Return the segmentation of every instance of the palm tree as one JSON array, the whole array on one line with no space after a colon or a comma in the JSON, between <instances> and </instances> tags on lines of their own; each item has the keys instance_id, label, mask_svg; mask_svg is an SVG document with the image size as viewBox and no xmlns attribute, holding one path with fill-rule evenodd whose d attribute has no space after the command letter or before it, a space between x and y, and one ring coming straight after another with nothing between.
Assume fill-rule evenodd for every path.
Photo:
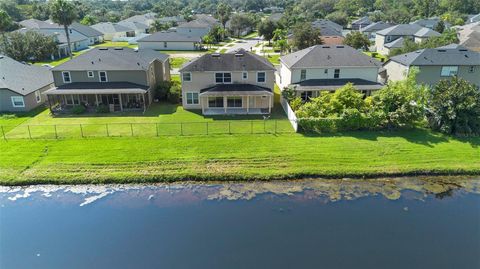
<instances>
[{"instance_id":1,"label":"palm tree","mask_svg":"<svg viewBox=\"0 0 480 269\"><path fill-rule=\"evenodd\" d=\"M219 20L223 27L224 32L223 32L222 36L222 40L224 39L224 35L226 27L226 24L230 17L232 11L232 7L229 5L223 2L219 4L217 8L216 14Z\"/></svg>"},{"instance_id":2,"label":"palm tree","mask_svg":"<svg viewBox=\"0 0 480 269\"><path fill-rule=\"evenodd\" d=\"M70 37L68 27L72 24L76 17L75 8L73 4L65 0L54 0L51 5L51 17L54 22L64 27L65 32L67 40L69 52L69 55L71 59L73 58L72 53L70 41Z\"/></svg>"},{"instance_id":3,"label":"palm tree","mask_svg":"<svg viewBox=\"0 0 480 269\"><path fill-rule=\"evenodd\" d=\"M3 41L4 45L4 50L8 49L7 48L7 39L5 34L12 24L12 20L11 18L5 10L0 10L0 33L2 36Z\"/></svg>"}]
</instances>

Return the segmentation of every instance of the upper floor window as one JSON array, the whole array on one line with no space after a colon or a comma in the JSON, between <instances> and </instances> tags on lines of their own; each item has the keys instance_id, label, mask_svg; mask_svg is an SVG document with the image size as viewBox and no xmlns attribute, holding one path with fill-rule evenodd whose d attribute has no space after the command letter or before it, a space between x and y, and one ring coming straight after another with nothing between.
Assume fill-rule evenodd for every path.
<instances>
[{"instance_id":1,"label":"upper floor window","mask_svg":"<svg viewBox=\"0 0 480 269\"><path fill-rule=\"evenodd\" d=\"M230 83L232 82L231 73L215 73L215 82L218 83Z\"/></svg>"},{"instance_id":2,"label":"upper floor window","mask_svg":"<svg viewBox=\"0 0 480 269\"><path fill-rule=\"evenodd\" d=\"M93 78L94 76L94 72L92 71L87 71L87 75L89 78Z\"/></svg>"},{"instance_id":3,"label":"upper floor window","mask_svg":"<svg viewBox=\"0 0 480 269\"><path fill-rule=\"evenodd\" d=\"M441 70L441 76L444 77L454 76L457 75L458 71L458 66L443 66Z\"/></svg>"},{"instance_id":4,"label":"upper floor window","mask_svg":"<svg viewBox=\"0 0 480 269\"><path fill-rule=\"evenodd\" d=\"M302 81L306 80L306 74L307 70L303 69L302 68L300 75L300 81Z\"/></svg>"},{"instance_id":5,"label":"upper floor window","mask_svg":"<svg viewBox=\"0 0 480 269\"><path fill-rule=\"evenodd\" d=\"M340 69L335 69L334 72L334 78L339 78L340 76Z\"/></svg>"},{"instance_id":6,"label":"upper floor window","mask_svg":"<svg viewBox=\"0 0 480 269\"><path fill-rule=\"evenodd\" d=\"M106 71L99 71L99 81L102 82L107 82L108 80Z\"/></svg>"},{"instance_id":7,"label":"upper floor window","mask_svg":"<svg viewBox=\"0 0 480 269\"><path fill-rule=\"evenodd\" d=\"M11 98L12 106L15 107L25 107L24 98L21 96L12 96Z\"/></svg>"},{"instance_id":8,"label":"upper floor window","mask_svg":"<svg viewBox=\"0 0 480 269\"><path fill-rule=\"evenodd\" d=\"M248 79L248 72L242 72L242 79L244 80Z\"/></svg>"},{"instance_id":9,"label":"upper floor window","mask_svg":"<svg viewBox=\"0 0 480 269\"><path fill-rule=\"evenodd\" d=\"M264 72L258 72L257 75L257 83L265 83L266 81L266 73Z\"/></svg>"},{"instance_id":10,"label":"upper floor window","mask_svg":"<svg viewBox=\"0 0 480 269\"><path fill-rule=\"evenodd\" d=\"M63 73L62 71L63 82L66 83L71 83L71 79L70 72L66 71L64 71Z\"/></svg>"},{"instance_id":11,"label":"upper floor window","mask_svg":"<svg viewBox=\"0 0 480 269\"><path fill-rule=\"evenodd\" d=\"M191 80L191 73L189 72L184 72L186 73L182 73L182 81L185 82L190 82Z\"/></svg>"}]
</instances>

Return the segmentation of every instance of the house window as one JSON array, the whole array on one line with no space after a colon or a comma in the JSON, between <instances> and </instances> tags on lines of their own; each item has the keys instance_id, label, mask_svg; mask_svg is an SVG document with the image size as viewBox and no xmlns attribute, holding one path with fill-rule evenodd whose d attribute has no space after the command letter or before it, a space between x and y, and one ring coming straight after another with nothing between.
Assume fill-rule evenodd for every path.
<instances>
[{"instance_id":1,"label":"house window","mask_svg":"<svg viewBox=\"0 0 480 269\"><path fill-rule=\"evenodd\" d=\"M87 75L89 78L93 78L94 76L94 72L92 71L87 71Z\"/></svg>"},{"instance_id":2,"label":"house window","mask_svg":"<svg viewBox=\"0 0 480 269\"><path fill-rule=\"evenodd\" d=\"M12 106L15 107L25 107L24 98L21 96L12 96L11 98Z\"/></svg>"},{"instance_id":3,"label":"house window","mask_svg":"<svg viewBox=\"0 0 480 269\"><path fill-rule=\"evenodd\" d=\"M247 80L248 78L248 72L242 72L242 78L243 80Z\"/></svg>"},{"instance_id":4,"label":"house window","mask_svg":"<svg viewBox=\"0 0 480 269\"><path fill-rule=\"evenodd\" d=\"M340 76L340 69L335 69L334 72L334 78L339 78Z\"/></svg>"},{"instance_id":5,"label":"house window","mask_svg":"<svg viewBox=\"0 0 480 269\"><path fill-rule=\"evenodd\" d=\"M458 66L443 66L441 70L441 76L444 77L454 76L457 75L458 71Z\"/></svg>"},{"instance_id":6,"label":"house window","mask_svg":"<svg viewBox=\"0 0 480 269\"><path fill-rule=\"evenodd\" d=\"M38 91L35 91L35 99L37 103L40 103L41 101L41 95L40 91L36 90Z\"/></svg>"},{"instance_id":7,"label":"house window","mask_svg":"<svg viewBox=\"0 0 480 269\"><path fill-rule=\"evenodd\" d=\"M64 71L63 73L62 71L63 82L66 83L71 83L71 79L70 72L66 71Z\"/></svg>"},{"instance_id":8,"label":"house window","mask_svg":"<svg viewBox=\"0 0 480 269\"><path fill-rule=\"evenodd\" d=\"M224 106L223 101L223 97L209 97L208 100L208 107L212 107L215 108L215 107L219 108L223 108Z\"/></svg>"},{"instance_id":9,"label":"house window","mask_svg":"<svg viewBox=\"0 0 480 269\"><path fill-rule=\"evenodd\" d=\"M220 83L231 83L231 73L215 73L215 80L217 84Z\"/></svg>"},{"instance_id":10,"label":"house window","mask_svg":"<svg viewBox=\"0 0 480 269\"><path fill-rule=\"evenodd\" d=\"M227 107L241 108L242 106L242 97L228 97L227 100Z\"/></svg>"},{"instance_id":11,"label":"house window","mask_svg":"<svg viewBox=\"0 0 480 269\"><path fill-rule=\"evenodd\" d=\"M184 72L186 73L182 73L182 78L183 82L190 82L191 80L191 73L189 72Z\"/></svg>"},{"instance_id":12,"label":"house window","mask_svg":"<svg viewBox=\"0 0 480 269\"><path fill-rule=\"evenodd\" d=\"M306 71L307 70L303 69L301 71L300 77L300 81L302 81L306 80Z\"/></svg>"},{"instance_id":13,"label":"house window","mask_svg":"<svg viewBox=\"0 0 480 269\"><path fill-rule=\"evenodd\" d=\"M308 101L311 97L312 99L313 92L311 91L303 91L305 92L301 92L301 99L304 101Z\"/></svg>"},{"instance_id":14,"label":"house window","mask_svg":"<svg viewBox=\"0 0 480 269\"><path fill-rule=\"evenodd\" d=\"M258 72L257 75L257 83L265 83L266 81L266 73L264 72Z\"/></svg>"},{"instance_id":15,"label":"house window","mask_svg":"<svg viewBox=\"0 0 480 269\"><path fill-rule=\"evenodd\" d=\"M199 104L199 100L198 93L187 92L186 94L187 100L187 104Z\"/></svg>"},{"instance_id":16,"label":"house window","mask_svg":"<svg viewBox=\"0 0 480 269\"><path fill-rule=\"evenodd\" d=\"M106 71L99 71L99 81L102 82L107 82L108 80Z\"/></svg>"},{"instance_id":17,"label":"house window","mask_svg":"<svg viewBox=\"0 0 480 269\"><path fill-rule=\"evenodd\" d=\"M470 66L469 69L468 73L469 72L470 73L474 73L475 71L475 66Z\"/></svg>"},{"instance_id":18,"label":"house window","mask_svg":"<svg viewBox=\"0 0 480 269\"><path fill-rule=\"evenodd\" d=\"M165 48L169 47L168 46L167 42L165 42L163 43L164 47Z\"/></svg>"}]
</instances>

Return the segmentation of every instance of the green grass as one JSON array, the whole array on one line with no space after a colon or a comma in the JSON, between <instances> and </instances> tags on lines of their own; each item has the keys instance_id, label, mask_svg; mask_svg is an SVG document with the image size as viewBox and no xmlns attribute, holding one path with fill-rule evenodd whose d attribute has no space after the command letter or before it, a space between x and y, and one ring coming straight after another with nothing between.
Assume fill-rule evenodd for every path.
<instances>
[{"instance_id":1,"label":"green grass","mask_svg":"<svg viewBox=\"0 0 480 269\"><path fill-rule=\"evenodd\" d=\"M68 57L64 57L66 58L56 59L58 60L47 61L37 62L33 64L38 65L48 64L55 67L56 66L62 64L66 62L71 59ZM72 55L74 58L84 53L89 50L83 50L81 51L73 52L73 55Z\"/></svg>"},{"instance_id":2,"label":"green grass","mask_svg":"<svg viewBox=\"0 0 480 269\"><path fill-rule=\"evenodd\" d=\"M267 55L267 58L272 64L276 65L280 65L280 55L278 54L275 54L271 55Z\"/></svg>"},{"instance_id":3,"label":"green grass","mask_svg":"<svg viewBox=\"0 0 480 269\"><path fill-rule=\"evenodd\" d=\"M225 48L224 48L220 50L220 53L224 53L228 50Z\"/></svg>"},{"instance_id":4,"label":"green grass","mask_svg":"<svg viewBox=\"0 0 480 269\"><path fill-rule=\"evenodd\" d=\"M102 183L151 182L181 180L240 180L294 178L313 176L335 177L376 176L426 174L460 174L465 173L478 174L480 170L480 138L458 139L435 134L421 130L390 132L352 132L339 135L317 136L306 136L299 134L271 135L225 135L203 136L171 136L156 138L109 138L45 140L20 140L0 141L0 184L59 183Z\"/></svg>"},{"instance_id":5,"label":"green grass","mask_svg":"<svg viewBox=\"0 0 480 269\"><path fill-rule=\"evenodd\" d=\"M242 37L245 39L249 39L258 37L258 32L255 31L245 36Z\"/></svg>"},{"instance_id":6,"label":"green grass","mask_svg":"<svg viewBox=\"0 0 480 269\"><path fill-rule=\"evenodd\" d=\"M380 54L379 53L375 53L375 57L373 57L374 52L363 52L369 56L374 58L377 59L377 60L382 62L382 59L384 63L385 62L388 60L388 57Z\"/></svg>"},{"instance_id":7,"label":"green grass","mask_svg":"<svg viewBox=\"0 0 480 269\"><path fill-rule=\"evenodd\" d=\"M176 57L174 58L170 58L170 66L173 68L181 68L185 63L189 61L189 59L181 57Z\"/></svg>"},{"instance_id":8,"label":"green grass","mask_svg":"<svg viewBox=\"0 0 480 269\"><path fill-rule=\"evenodd\" d=\"M127 42L120 42L106 41L102 43L97 45L91 46L94 47L126 47L131 48L133 49L138 47L138 45L134 44L130 44Z\"/></svg>"},{"instance_id":9,"label":"green grass","mask_svg":"<svg viewBox=\"0 0 480 269\"><path fill-rule=\"evenodd\" d=\"M232 47L236 45L233 43L231 43L226 46L228 47Z\"/></svg>"}]
</instances>

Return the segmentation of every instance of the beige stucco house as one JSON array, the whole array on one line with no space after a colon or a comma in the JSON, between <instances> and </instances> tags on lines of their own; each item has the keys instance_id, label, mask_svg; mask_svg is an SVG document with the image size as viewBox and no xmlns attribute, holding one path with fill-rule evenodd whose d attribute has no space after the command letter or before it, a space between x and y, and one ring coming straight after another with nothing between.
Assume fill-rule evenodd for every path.
<instances>
[{"instance_id":1,"label":"beige stucco house","mask_svg":"<svg viewBox=\"0 0 480 269\"><path fill-rule=\"evenodd\" d=\"M459 45L453 44L448 46L432 49L425 49L405 54L395 56L391 58L384 64L387 74L387 80L393 81L402 80L406 78L412 68L418 69L417 82L430 85L435 85L442 79L447 79L453 76L458 76L475 84L480 87L480 53L469 50Z\"/></svg>"},{"instance_id":2,"label":"beige stucco house","mask_svg":"<svg viewBox=\"0 0 480 269\"><path fill-rule=\"evenodd\" d=\"M274 103L273 96L275 68L269 61L262 57L244 50L239 50L235 52L223 54L216 53L203 55L199 58L186 64L180 71L182 82L182 102L185 109L201 109L204 115L231 114L266 114L270 113Z\"/></svg>"},{"instance_id":3,"label":"beige stucco house","mask_svg":"<svg viewBox=\"0 0 480 269\"><path fill-rule=\"evenodd\" d=\"M440 35L440 33L425 27L423 27L417 24L400 24L382 30L377 32L375 38L375 48L377 52L383 55L388 55L392 49L399 48L403 47L403 40L408 39L412 40L417 43L420 43L431 37Z\"/></svg>"},{"instance_id":4,"label":"beige stucco house","mask_svg":"<svg viewBox=\"0 0 480 269\"><path fill-rule=\"evenodd\" d=\"M366 95L370 95L372 91L378 90L383 86L378 80L378 74L381 63L365 54L345 45L328 46L322 45L317 45L280 57L281 66L277 82L281 89L291 86L303 100L307 100L312 97L317 97L321 91L333 91L351 82L355 87Z\"/></svg>"}]
</instances>

